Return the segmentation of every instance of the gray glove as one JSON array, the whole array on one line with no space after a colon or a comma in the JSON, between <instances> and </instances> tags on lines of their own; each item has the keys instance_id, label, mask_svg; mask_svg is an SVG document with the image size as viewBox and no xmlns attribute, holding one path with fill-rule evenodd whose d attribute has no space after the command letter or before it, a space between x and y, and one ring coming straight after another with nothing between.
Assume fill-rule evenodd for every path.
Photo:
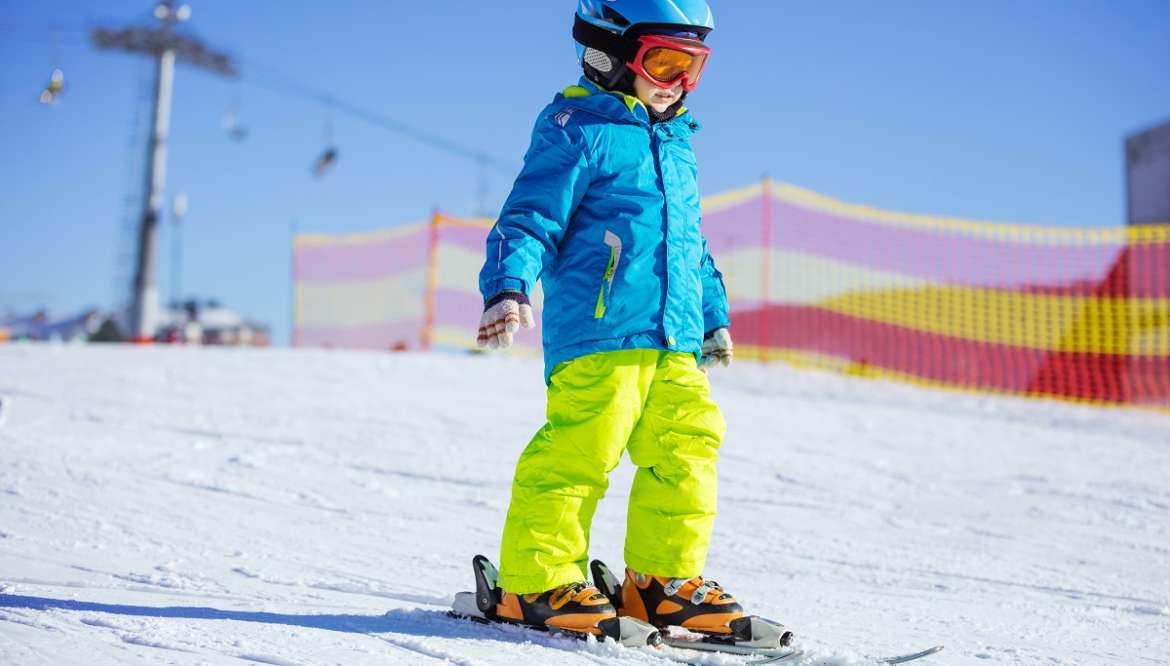
<instances>
[{"instance_id":1,"label":"gray glove","mask_svg":"<svg viewBox=\"0 0 1170 666\"><path fill-rule=\"evenodd\" d=\"M733 356L733 344L728 327L721 327L707 334L701 349L700 367L705 370L720 363L726 368L731 364Z\"/></svg>"}]
</instances>

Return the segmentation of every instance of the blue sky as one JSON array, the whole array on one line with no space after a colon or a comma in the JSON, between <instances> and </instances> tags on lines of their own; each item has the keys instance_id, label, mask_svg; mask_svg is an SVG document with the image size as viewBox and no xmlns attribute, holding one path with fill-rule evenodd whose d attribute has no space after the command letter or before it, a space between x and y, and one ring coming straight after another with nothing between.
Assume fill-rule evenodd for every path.
<instances>
[{"instance_id":1,"label":"blue sky","mask_svg":"<svg viewBox=\"0 0 1170 666\"><path fill-rule=\"evenodd\" d=\"M1123 136L1170 117L1170 4L1164 0L981 2L723 0L715 3L714 57L689 106L706 127L695 139L705 195L745 185L765 174L839 198L899 210L1051 225L1106 226L1124 223ZM289 231L352 232L422 220L435 205L460 215L476 212L477 165L271 88L297 83L494 156L518 169L534 116L556 91L579 77L570 35L572 0L382 2L377 0L328 2L194 0L191 30L239 59L244 78L233 83L181 65L177 71L167 193L186 192L190 205L185 227L181 295L215 298L272 327L280 344L289 339ZM85 28L147 20L151 4L140 1L0 1L0 312L46 306L61 314L90 305L107 308L124 298L129 277L126 197L139 189L143 156L132 118L142 113L153 70L142 58L96 51L86 44ZM58 106L43 109L35 100L56 62L65 69L68 91ZM322 180L312 179L308 167L325 145L326 124L341 153L337 167ZM250 136L239 144L228 139L220 124L237 99ZM495 211L509 190L508 169L490 172L489 206ZM162 294L170 294L169 226L163 230Z\"/></svg>"}]
</instances>

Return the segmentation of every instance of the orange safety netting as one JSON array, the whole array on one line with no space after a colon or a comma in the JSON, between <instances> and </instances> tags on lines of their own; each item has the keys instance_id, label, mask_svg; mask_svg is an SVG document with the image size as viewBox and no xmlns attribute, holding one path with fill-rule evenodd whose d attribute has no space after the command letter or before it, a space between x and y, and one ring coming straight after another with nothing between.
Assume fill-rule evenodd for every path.
<instances>
[{"instance_id":1,"label":"orange safety netting","mask_svg":"<svg viewBox=\"0 0 1170 666\"><path fill-rule=\"evenodd\" d=\"M997 224L894 213L840 202L795 187L766 182L744 190L708 198L704 203L704 231L727 285L738 357L779 360L950 387L1101 402L1170 407L1170 225L1124 228L1083 229ZM481 301L476 288L489 221L436 216L430 223L352 237L297 236L294 253L296 308L294 344L386 348L471 347ZM538 348L539 331L520 339Z\"/></svg>"}]
</instances>

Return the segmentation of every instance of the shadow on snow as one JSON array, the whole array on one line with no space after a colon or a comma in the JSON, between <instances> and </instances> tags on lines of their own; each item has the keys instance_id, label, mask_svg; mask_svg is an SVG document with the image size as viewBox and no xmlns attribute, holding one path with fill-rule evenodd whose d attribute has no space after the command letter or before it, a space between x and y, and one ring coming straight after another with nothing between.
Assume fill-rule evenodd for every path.
<instances>
[{"instance_id":1,"label":"shadow on snow","mask_svg":"<svg viewBox=\"0 0 1170 666\"><path fill-rule=\"evenodd\" d=\"M447 611L434 611L419 609L393 609L382 615L329 614L312 614L304 615L226 610L207 607L186 607L182 606L160 607L109 604L72 600L0 594L0 608L93 612L127 616L203 620L226 620L291 626L360 634L392 633L426 637L467 638L512 640L520 642L533 640L530 632L510 636L508 631L492 632L493 636L485 636L486 627L445 615Z\"/></svg>"}]
</instances>

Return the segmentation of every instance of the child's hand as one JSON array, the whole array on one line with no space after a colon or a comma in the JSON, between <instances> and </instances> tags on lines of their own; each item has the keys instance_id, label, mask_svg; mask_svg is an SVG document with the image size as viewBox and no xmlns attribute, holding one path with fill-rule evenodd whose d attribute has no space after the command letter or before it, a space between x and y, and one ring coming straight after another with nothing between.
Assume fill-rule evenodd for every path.
<instances>
[{"instance_id":1,"label":"child's hand","mask_svg":"<svg viewBox=\"0 0 1170 666\"><path fill-rule=\"evenodd\" d=\"M713 366L717 363L721 363L724 367L728 367L731 363L733 355L733 343L728 329L724 327L715 330L707 335L702 346L701 354L700 367L705 370Z\"/></svg>"},{"instance_id":2,"label":"child's hand","mask_svg":"<svg viewBox=\"0 0 1170 666\"><path fill-rule=\"evenodd\" d=\"M505 291L491 298L487 303L478 330L477 341L478 347L494 349L511 347L513 341L513 334L521 328L530 329L535 326L533 311L526 295L517 291Z\"/></svg>"}]
</instances>

